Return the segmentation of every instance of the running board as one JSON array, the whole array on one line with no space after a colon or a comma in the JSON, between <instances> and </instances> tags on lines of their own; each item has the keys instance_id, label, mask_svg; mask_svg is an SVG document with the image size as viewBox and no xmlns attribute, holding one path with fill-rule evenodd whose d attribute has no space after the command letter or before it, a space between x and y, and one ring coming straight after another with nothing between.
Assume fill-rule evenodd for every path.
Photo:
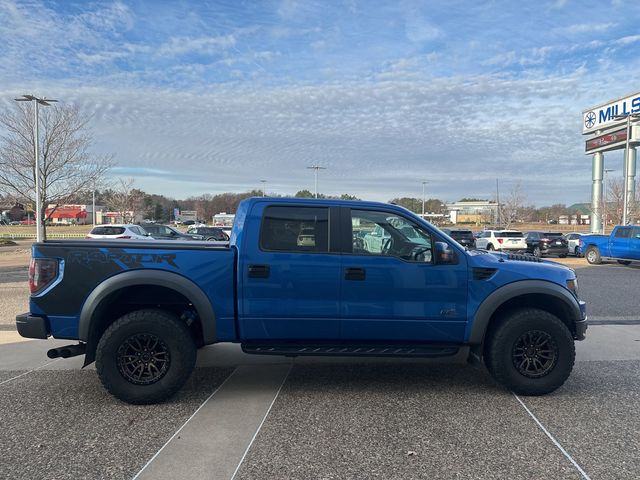
<instances>
[{"instance_id":1,"label":"running board","mask_svg":"<svg viewBox=\"0 0 640 480\"><path fill-rule=\"evenodd\" d=\"M364 356L387 357L435 357L452 356L458 353L459 346L417 345L302 345L298 344L292 345L270 345L242 344L241 347L244 353L253 354L297 356L307 355L312 356Z\"/></svg>"}]
</instances>

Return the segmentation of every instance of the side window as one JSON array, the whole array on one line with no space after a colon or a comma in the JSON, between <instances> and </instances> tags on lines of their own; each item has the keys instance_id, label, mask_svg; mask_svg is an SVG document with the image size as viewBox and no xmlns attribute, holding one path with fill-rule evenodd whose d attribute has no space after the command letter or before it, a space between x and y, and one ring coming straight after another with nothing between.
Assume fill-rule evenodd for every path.
<instances>
[{"instance_id":1,"label":"side window","mask_svg":"<svg viewBox=\"0 0 640 480\"><path fill-rule=\"evenodd\" d=\"M630 238L631 234L631 228L627 227L622 227L624 228L618 228L615 235L616 238Z\"/></svg>"},{"instance_id":2,"label":"side window","mask_svg":"<svg viewBox=\"0 0 640 480\"><path fill-rule=\"evenodd\" d=\"M352 253L356 254L396 256L404 260L425 263L432 263L433 259L431 234L423 228L402 216L379 211L357 210L351 210L352 240Z\"/></svg>"},{"instance_id":3,"label":"side window","mask_svg":"<svg viewBox=\"0 0 640 480\"><path fill-rule=\"evenodd\" d=\"M329 251L328 208L316 207L296 207L272 206L265 209L260 235L260 246L263 250L270 251L303 252L312 252L321 253Z\"/></svg>"}]
</instances>

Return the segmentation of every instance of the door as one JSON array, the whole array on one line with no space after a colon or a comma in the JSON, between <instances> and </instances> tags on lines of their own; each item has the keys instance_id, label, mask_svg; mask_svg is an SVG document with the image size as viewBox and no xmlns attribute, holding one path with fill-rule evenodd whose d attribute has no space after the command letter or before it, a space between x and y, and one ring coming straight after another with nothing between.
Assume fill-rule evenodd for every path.
<instances>
[{"instance_id":1,"label":"door","mask_svg":"<svg viewBox=\"0 0 640 480\"><path fill-rule=\"evenodd\" d=\"M240 335L243 340L337 340L340 334L339 303L340 273L340 257L329 238L329 225L334 223L328 207L275 206L256 203L246 221L247 225L260 225L260 228L247 229L240 251L239 267L241 278L239 290L242 296L239 315ZM338 236L335 228L332 236ZM335 214L337 221L338 209Z\"/></svg>"},{"instance_id":2,"label":"door","mask_svg":"<svg viewBox=\"0 0 640 480\"><path fill-rule=\"evenodd\" d=\"M342 339L348 341L447 342L459 342L463 340L466 324L467 283L466 257L458 255L454 264L437 264L434 260L434 241L439 239L412 220L393 212L381 210L358 210L344 208L343 213L342 230L344 234L343 244L346 251L342 256L341 295ZM382 229L386 238L380 249L369 246L363 239L370 232L378 228Z\"/></svg>"},{"instance_id":3,"label":"door","mask_svg":"<svg viewBox=\"0 0 640 480\"><path fill-rule=\"evenodd\" d=\"M629 259L640 260L640 227L633 227L631 237L629 241Z\"/></svg>"},{"instance_id":4,"label":"door","mask_svg":"<svg viewBox=\"0 0 640 480\"><path fill-rule=\"evenodd\" d=\"M618 227L616 231L614 236L610 238L610 256L614 258L626 258L629 253L630 242L630 238L632 233L633 227Z\"/></svg>"}]
</instances>

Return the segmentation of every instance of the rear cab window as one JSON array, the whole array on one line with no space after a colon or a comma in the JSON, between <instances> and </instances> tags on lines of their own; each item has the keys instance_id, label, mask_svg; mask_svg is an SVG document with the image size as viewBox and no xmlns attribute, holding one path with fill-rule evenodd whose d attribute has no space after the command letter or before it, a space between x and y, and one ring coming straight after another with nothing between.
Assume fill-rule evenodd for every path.
<instances>
[{"instance_id":1,"label":"rear cab window","mask_svg":"<svg viewBox=\"0 0 640 480\"><path fill-rule=\"evenodd\" d=\"M264 251L328 253L329 249L329 209L325 207L307 207L269 206L264 211L260 233L260 248Z\"/></svg>"},{"instance_id":2,"label":"rear cab window","mask_svg":"<svg viewBox=\"0 0 640 480\"><path fill-rule=\"evenodd\" d=\"M496 232L495 235L496 237L505 238L523 238L524 236L522 232L512 231L499 231L501 232Z\"/></svg>"},{"instance_id":3,"label":"rear cab window","mask_svg":"<svg viewBox=\"0 0 640 480\"><path fill-rule=\"evenodd\" d=\"M92 229L91 234L96 235L120 235L125 232L125 228L121 227L102 226L100 227L96 227Z\"/></svg>"}]
</instances>

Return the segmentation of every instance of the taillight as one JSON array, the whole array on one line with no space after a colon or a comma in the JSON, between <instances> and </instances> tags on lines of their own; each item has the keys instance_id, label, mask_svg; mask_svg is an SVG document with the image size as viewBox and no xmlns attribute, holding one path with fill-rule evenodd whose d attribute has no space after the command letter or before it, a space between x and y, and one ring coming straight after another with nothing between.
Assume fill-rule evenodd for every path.
<instances>
[{"instance_id":1,"label":"taillight","mask_svg":"<svg viewBox=\"0 0 640 480\"><path fill-rule=\"evenodd\" d=\"M499 244L502 244L503 243L503 239L502 238L498 238L497 240Z\"/></svg>"},{"instance_id":2,"label":"taillight","mask_svg":"<svg viewBox=\"0 0 640 480\"><path fill-rule=\"evenodd\" d=\"M52 283L55 281L58 276L58 262L56 259L40 258L32 258L29 269L29 288L31 294L36 294L42 291Z\"/></svg>"}]
</instances>

